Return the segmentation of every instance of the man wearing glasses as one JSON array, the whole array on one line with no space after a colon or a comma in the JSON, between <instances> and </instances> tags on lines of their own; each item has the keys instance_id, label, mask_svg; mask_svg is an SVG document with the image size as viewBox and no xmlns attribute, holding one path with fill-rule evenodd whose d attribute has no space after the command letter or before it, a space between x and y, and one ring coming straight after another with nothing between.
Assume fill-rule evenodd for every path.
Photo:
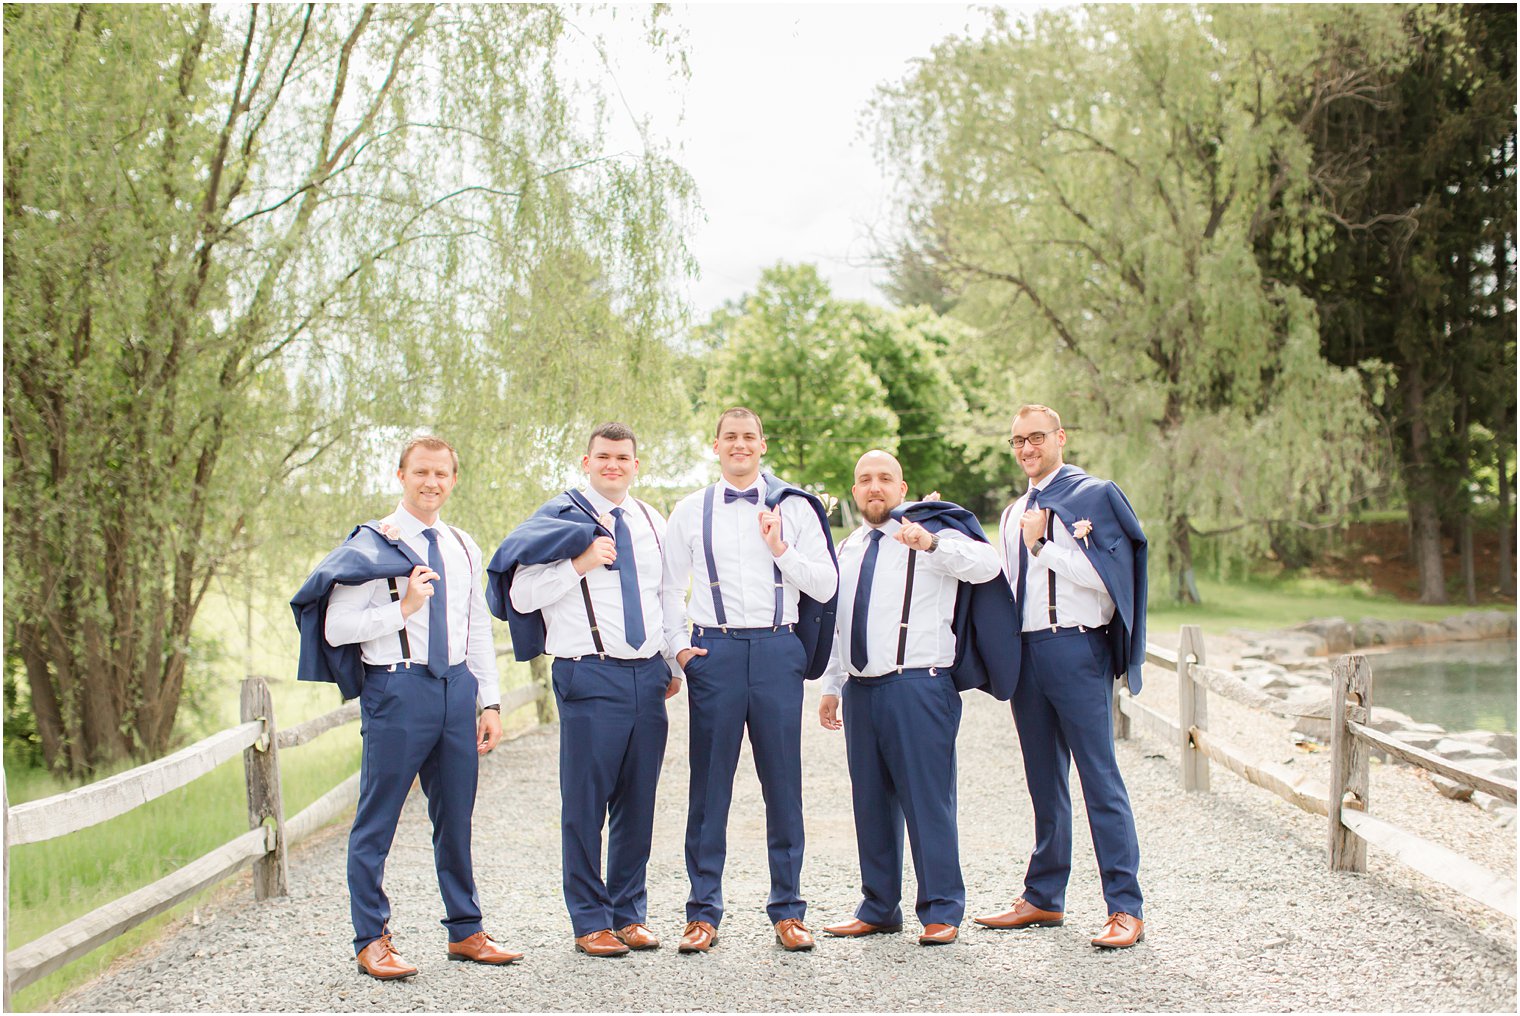
<instances>
[{"instance_id":1,"label":"man wearing glasses","mask_svg":"<svg viewBox=\"0 0 1520 1016\"><path fill-rule=\"evenodd\" d=\"M1111 709L1115 677L1126 677L1132 694L1139 693L1144 652L1146 540L1135 513L1118 487L1062 461L1067 437L1057 412L1044 405L1025 405L1014 415L1010 446L1030 482L1028 491L1004 512L1000 526L1004 561L1022 631L1018 679L1013 696L1013 711L1035 816L1036 841L1021 894L1007 913L974 919L980 924L1001 930L1057 926L1064 922L1064 897L1071 864L1072 814L1068 777L1073 759L1080 777L1109 917L1092 944L1104 948L1128 948L1143 939L1142 899L1138 881L1139 851L1133 815L1114 752Z\"/></svg>"}]
</instances>

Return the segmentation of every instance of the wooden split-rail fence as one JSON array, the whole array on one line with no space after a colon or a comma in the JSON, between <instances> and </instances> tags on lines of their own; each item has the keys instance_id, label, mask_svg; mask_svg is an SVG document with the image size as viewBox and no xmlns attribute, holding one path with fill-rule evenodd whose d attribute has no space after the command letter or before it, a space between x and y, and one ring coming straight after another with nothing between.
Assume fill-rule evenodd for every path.
<instances>
[{"instance_id":1,"label":"wooden split-rail fence","mask_svg":"<svg viewBox=\"0 0 1520 1016\"><path fill-rule=\"evenodd\" d=\"M1332 871L1366 872L1369 842L1423 875L1514 919L1516 915L1516 884L1510 877L1492 872L1463 855L1370 813L1370 757L1373 750L1513 804L1517 802L1516 782L1480 773L1472 768L1402 742L1371 727L1372 674L1365 655L1342 655L1333 662L1330 712L1331 771L1328 785L1274 762L1256 759L1208 730L1209 693L1285 718L1322 718L1322 711L1304 710L1250 686L1233 673L1206 666L1201 628L1184 624L1176 653L1147 644L1146 661L1177 673L1178 711L1176 720L1120 690L1114 699L1116 737L1128 737L1132 721L1145 733L1179 747L1181 784L1186 791L1208 792L1211 761L1301 809L1327 818L1327 855Z\"/></svg>"},{"instance_id":2,"label":"wooden split-rail fence","mask_svg":"<svg viewBox=\"0 0 1520 1016\"><path fill-rule=\"evenodd\" d=\"M240 723L160 760L57 796L4 809L6 919L8 925L9 847L48 840L104 822L185 785L241 753L244 759L249 831L153 883L104 905L5 955L5 1009L9 1010L11 993L85 955L115 937L251 865L255 900L287 894L287 850L354 805L358 794L357 772L294 816L284 817L280 789L279 750L304 744L359 717L358 701L285 730L276 730L273 702L263 678L250 677L242 684ZM1132 727L1180 748L1181 785L1188 791L1208 792L1211 761L1302 809L1328 818L1328 858L1332 870L1366 871L1366 844L1377 845L1420 873L1515 918L1516 884L1459 854L1368 813L1370 750L1374 749L1514 804L1516 782L1494 778L1388 737L1370 726L1371 674L1364 656L1337 659L1331 715L1332 777L1327 786L1270 761L1258 760L1209 732L1207 718L1209 693L1284 717L1310 716L1247 684L1231 673L1206 666L1200 628L1184 625L1177 652L1147 645L1147 662L1178 674L1178 714L1175 719L1120 690L1115 699L1115 735L1128 738ZM547 657L533 661L533 682L503 695L503 714L535 702L540 723L550 719Z\"/></svg>"}]
</instances>

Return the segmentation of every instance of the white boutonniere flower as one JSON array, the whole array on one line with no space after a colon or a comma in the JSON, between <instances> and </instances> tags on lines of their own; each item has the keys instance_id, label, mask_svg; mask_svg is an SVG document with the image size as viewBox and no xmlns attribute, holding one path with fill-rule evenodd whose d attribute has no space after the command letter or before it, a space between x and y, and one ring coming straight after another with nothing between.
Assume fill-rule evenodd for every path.
<instances>
[{"instance_id":1,"label":"white boutonniere flower","mask_svg":"<svg viewBox=\"0 0 1520 1016\"><path fill-rule=\"evenodd\" d=\"M397 526L387 523L382 523L381 528L381 533L386 539L392 543L398 543L401 537L401 531Z\"/></svg>"},{"instance_id":2,"label":"white boutonniere flower","mask_svg":"<svg viewBox=\"0 0 1520 1016\"><path fill-rule=\"evenodd\" d=\"M597 523L609 532L614 531L614 521L611 515L606 512L597 517Z\"/></svg>"},{"instance_id":3,"label":"white boutonniere flower","mask_svg":"<svg viewBox=\"0 0 1520 1016\"><path fill-rule=\"evenodd\" d=\"M1091 532L1093 527L1091 521L1087 519L1082 519L1075 522L1072 527L1072 532L1074 537L1083 541L1085 546L1091 546L1088 542L1088 537Z\"/></svg>"}]
</instances>

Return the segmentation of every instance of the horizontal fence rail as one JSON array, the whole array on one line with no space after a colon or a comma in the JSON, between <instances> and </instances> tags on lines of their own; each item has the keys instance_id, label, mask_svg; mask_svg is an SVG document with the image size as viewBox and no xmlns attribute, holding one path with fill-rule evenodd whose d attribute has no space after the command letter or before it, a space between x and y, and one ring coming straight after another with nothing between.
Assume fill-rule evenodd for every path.
<instances>
[{"instance_id":1,"label":"horizontal fence rail","mask_svg":"<svg viewBox=\"0 0 1520 1016\"><path fill-rule=\"evenodd\" d=\"M273 703L264 679L250 676L241 687L242 722L154 762L59 795L3 809L6 884L8 897L9 847L41 842L118 817L189 783L242 753L250 830L146 886L111 901L17 949L5 951L4 1008L9 1012L11 995L135 927L249 866L253 868L255 899L286 895L286 853L289 847L309 837L358 802L360 773L352 774L291 818L284 818L279 779L279 750L302 746L361 717L357 700L285 730L276 730ZM500 702L503 715L535 703L539 722L548 717L549 669L534 661L532 683L505 691Z\"/></svg>"},{"instance_id":2,"label":"horizontal fence rail","mask_svg":"<svg viewBox=\"0 0 1520 1016\"><path fill-rule=\"evenodd\" d=\"M86 828L117 817L189 783L230 760L265 736L265 723L256 720L220 732L164 758L74 790L9 808L6 829L6 846L12 846L40 842Z\"/></svg>"}]
</instances>

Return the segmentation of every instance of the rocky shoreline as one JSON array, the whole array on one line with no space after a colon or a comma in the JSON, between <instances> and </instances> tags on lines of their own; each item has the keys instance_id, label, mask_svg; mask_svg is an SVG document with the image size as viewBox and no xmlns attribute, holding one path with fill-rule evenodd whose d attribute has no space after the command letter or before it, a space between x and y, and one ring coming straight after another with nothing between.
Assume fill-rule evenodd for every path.
<instances>
[{"instance_id":1,"label":"rocky shoreline","mask_svg":"<svg viewBox=\"0 0 1520 1016\"><path fill-rule=\"evenodd\" d=\"M1291 628L1264 633L1236 629L1230 633L1243 641L1234 670L1244 682L1305 714L1295 721L1293 737L1326 744L1330 729L1331 666L1335 656L1365 650L1516 637L1516 614L1502 611L1480 611L1454 616L1439 622L1362 620L1353 623L1339 617L1313 620ZM1481 730L1448 731L1436 723L1423 722L1396 709L1377 705L1374 697L1370 726L1400 741L1497 778L1516 780L1516 734ZM1504 827L1512 827L1516 820L1516 806L1433 773L1430 781L1445 797L1474 803ZM1374 755L1388 762L1385 753L1374 751Z\"/></svg>"}]
</instances>

